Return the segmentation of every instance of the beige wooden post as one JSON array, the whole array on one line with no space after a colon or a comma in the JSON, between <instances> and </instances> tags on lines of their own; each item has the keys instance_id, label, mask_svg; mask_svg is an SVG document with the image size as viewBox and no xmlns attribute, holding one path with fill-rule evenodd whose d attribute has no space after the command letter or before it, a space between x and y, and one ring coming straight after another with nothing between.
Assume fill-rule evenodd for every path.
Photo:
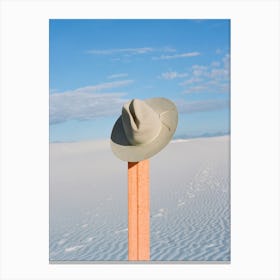
<instances>
[{"instance_id":1,"label":"beige wooden post","mask_svg":"<svg viewBox=\"0 0 280 280\"><path fill-rule=\"evenodd\" d=\"M144 160L139 162L128 162L128 260L150 260L150 209L149 186L149 160Z\"/></svg>"}]
</instances>

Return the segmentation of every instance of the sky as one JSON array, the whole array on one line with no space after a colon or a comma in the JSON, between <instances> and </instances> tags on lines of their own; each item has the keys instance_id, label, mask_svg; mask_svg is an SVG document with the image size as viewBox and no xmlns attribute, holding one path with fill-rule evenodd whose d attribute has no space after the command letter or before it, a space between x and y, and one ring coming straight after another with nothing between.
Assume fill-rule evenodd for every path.
<instances>
[{"instance_id":1,"label":"sky","mask_svg":"<svg viewBox=\"0 0 280 280\"><path fill-rule=\"evenodd\" d=\"M109 139L113 125L120 115L123 104L134 98L143 99L158 97L164 97L171 100L176 104L179 114L178 126L173 138L185 138L211 135L228 134L230 130L230 20L226 19L213 20L69 20L51 19L49 23L49 72L50 96L49 100L50 110L50 142L62 142L83 141L99 139Z\"/></svg>"}]
</instances>

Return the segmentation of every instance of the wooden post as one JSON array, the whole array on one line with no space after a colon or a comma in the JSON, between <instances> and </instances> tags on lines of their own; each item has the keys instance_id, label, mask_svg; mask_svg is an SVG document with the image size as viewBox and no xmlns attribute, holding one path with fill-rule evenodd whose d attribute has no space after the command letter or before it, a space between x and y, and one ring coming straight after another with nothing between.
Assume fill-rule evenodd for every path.
<instances>
[{"instance_id":1,"label":"wooden post","mask_svg":"<svg viewBox=\"0 0 280 280\"><path fill-rule=\"evenodd\" d=\"M139 162L128 162L128 260L150 260L150 209L149 186L149 160L144 160Z\"/></svg>"}]
</instances>

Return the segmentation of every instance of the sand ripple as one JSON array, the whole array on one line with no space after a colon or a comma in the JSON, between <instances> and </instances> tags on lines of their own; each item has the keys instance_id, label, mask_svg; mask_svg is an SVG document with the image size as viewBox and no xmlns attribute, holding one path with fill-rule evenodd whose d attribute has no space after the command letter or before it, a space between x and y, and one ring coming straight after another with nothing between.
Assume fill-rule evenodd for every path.
<instances>
[{"instance_id":1,"label":"sand ripple","mask_svg":"<svg viewBox=\"0 0 280 280\"><path fill-rule=\"evenodd\" d=\"M205 139L195 141L172 143L164 153L151 161L151 257L151 261L230 261L230 187L229 160L228 156L229 146L228 138L221 139L217 137L218 141ZM106 189L115 188L117 192L107 192L106 195L97 197L97 193L89 193L95 202L90 204L82 203L76 208L69 203L68 212L61 213L57 211L51 215L50 228L50 260L57 261L112 261L127 260L127 204L126 189L112 183ZM110 176L117 176L118 170L110 169ZM96 181L101 182L104 175L96 175ZM176 168L168 164L176 162ZM72 153L74 158L78 153ZM74 165L73 170L79 167ZM88 171L91 179L92 174ZM68 170L70 175L72 170Z\"/></svg>"}]
</instances>

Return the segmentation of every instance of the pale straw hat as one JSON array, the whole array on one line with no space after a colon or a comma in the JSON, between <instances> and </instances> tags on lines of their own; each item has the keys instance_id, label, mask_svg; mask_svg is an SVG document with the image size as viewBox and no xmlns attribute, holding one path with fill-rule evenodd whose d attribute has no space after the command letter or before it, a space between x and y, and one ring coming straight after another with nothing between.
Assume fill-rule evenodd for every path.
<instances>
[{"instance_id":1,"label":"pale straw hat","mask_svg":"<svg viewBox=\"0 0 280 280\"><path fill-rule=\"evenodd\" d=\"M178 113L175 104L171 101L165 98L153 98L144 100L134 99L125 104L122 109L122 115L117 120L113 128L111 135L111 148L114 154L121 160L129 162L137 162L152 157L165 147L172 138L177 126L178 120Z\"/></svg>"}]
</instances>

